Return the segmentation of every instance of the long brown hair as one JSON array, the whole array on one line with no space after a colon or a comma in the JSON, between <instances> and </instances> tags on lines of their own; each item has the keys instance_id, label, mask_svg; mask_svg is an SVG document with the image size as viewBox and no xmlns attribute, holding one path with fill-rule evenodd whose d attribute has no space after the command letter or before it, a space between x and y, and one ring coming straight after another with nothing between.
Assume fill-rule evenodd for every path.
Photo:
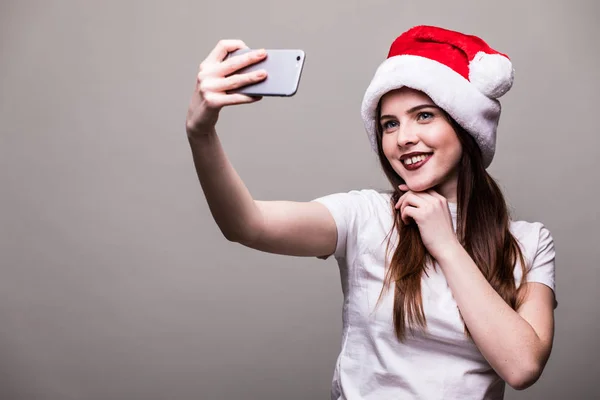
<instances>
[{"instance_id":1,"label":"long brown hair","mask_svg":"<svg viewBox=\"0 0 600 400\"><path fill-rule=\"evenodd\" d=\"M445 116L453 127L462 146L462 155L458 168L457 197L457 215L456 234L460 242L493 288L513 309L517 309L522 301L522 295L516 287L513 273L517 261L519 261L523 272L522 281L525 282L526 268L523 255L516 239L509 230L510 218L506 203L500 188L484 167L481 151L474 138L446 113ZM402 341L406 337L407 327L412 332L415 326L425 327L426 323L421 296L421 279L427 264L433 262L422 241L417 224L404 224L401 219L400 212L393 207L404 192L398 190L399 185L405 183L391 166L383 152L382 143L382 129L377 122L377 140L379 160L385 174L394 189L390 204L394 217L394 225L388 236L388 242L386 248L386 261L389 251L392 230L397 229L399 241L386 272L382 295L389 289L392 281L395 285L394 294L393 323L397 338ZM471 336L465 324L465 334ZM381 103L376 112L380 115Z\"/></svg>"}]
</instances>

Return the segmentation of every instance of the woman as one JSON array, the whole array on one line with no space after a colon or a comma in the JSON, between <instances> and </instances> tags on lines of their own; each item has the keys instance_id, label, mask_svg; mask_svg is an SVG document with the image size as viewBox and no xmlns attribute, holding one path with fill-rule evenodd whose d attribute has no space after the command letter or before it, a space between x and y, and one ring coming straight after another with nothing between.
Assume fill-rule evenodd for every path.
<instances>
[{"instance_id":1,"label":"woman","mask_svg":"<svg viewBox=\"0 0 600 400\"><path fill-rule=\"evenodd\" d=\"M226 105L248 103L260 100L239 94L227 95L224 91L265 79L265 73L230 74L265 57L264 52L256 51L242 57L222 61L227 53L246 46L240 41L221 41L200 67L196 89L190 104L186 126L197 172L215 221L228 239L259 250L273 253L324 258L334 255L340 267L344 296L342 348L334 372L331 399L503 399L505 383L518 390L529 387L539 378L551 352L554 330L554 244L549 232L542 224L510 220L502 192L485 170L493 160L500 105L497 99L512 87L513 71L509 57L492 49L480 38L436 27L418 25L396 38L386 59L377 70L363 98L362 115L370 142L392 187L392 191L357 190L325 196L310 202L255 201L225 156L215 130L219 110Z\"/></svg>"}]
</instances>

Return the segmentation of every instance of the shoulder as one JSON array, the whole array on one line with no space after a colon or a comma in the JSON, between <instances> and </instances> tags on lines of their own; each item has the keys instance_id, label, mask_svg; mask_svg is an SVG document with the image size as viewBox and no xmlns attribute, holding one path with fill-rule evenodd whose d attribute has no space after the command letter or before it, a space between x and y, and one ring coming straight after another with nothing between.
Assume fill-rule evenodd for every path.
<instances>
[{"instance_id":1,"label":"shoulder","mask_svg":"<svg viewBox=\"0 0 600 400\"><path fill-rule=\"evenodd\" d=\"M383 228L393 223L391 199L392 192L373 189L355 189L349 191L330 194L311 200L323 204L330 212L335 222L337 230L337 242L334 254L337 258L351 259L366 246L380 245L378 241Z\"/></svg>"},{"instance_id":2,"label":"shoulder","mask_svg":"<svg viewBox=\"0 0 600 400\"><path fill-rule=\"evenodd\" d=\"M312 200L321 203L328 207L332 213L338 213L342 212L358 216L362 216L367 218L376 216L382 213L391 212L391 191L380 190L367 188L368 189L354 189L344 192L339 192L326 195Z\"/></svg>"},{"instance_id":3,"label":"shoulder","mask_svg":"<svg viewBox=\"0 0 600 400\"><path fill-rule=\"evenodd\" d=\"M549 242L553 242L553 238L551 232L544 223L538 221L532 222L521 220L517 220L515 221L511 221L510 226L510 230L513 235L521 245L524 250L535 251L541 246Z\"/></svg>"},{"instance_id":4,"label":"shoulder","mask_svg":"<svg viewBox=\"0 0 600 400\"><path fill-rule=\"evenodd\" d=\"M512 221L510 228L511 232L518 242L520 246L526 262L526 268L528 275L526 280L529 282L536 282L543 283L555 291L555 246L553 237L549 229L542 222ZM515 268L515 277L519 283L522 279L520 268Z\"/></svg>"}]
</instances>

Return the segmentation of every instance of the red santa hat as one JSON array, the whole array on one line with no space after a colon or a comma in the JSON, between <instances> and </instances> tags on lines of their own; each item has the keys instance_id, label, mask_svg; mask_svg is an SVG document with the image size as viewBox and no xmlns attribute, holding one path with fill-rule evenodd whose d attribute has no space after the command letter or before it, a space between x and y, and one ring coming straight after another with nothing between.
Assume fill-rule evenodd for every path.
<instances>
[{"instance_id":1,"label":"red santa hat","mask_svg":"<svg viewBox=\"0 0 600 400\"><path fill-rule=\"evenodd\" d=\"M402 34L392 43L387 58L378 68L364 95L361 112L372 148L377 151L376 127L377 121L376 109L381 98L385 93L405 86L426 93L436 104L447 112L460 125L473 136L482 151L484 164L486 168L490 165L495 152L496 132L501 110L500 103L497 99L507 92L512 86L514 75L512 64L507 56L491 48L488 44L478 37L433 26L416 26Z\"/></svg>"}]
</instances>

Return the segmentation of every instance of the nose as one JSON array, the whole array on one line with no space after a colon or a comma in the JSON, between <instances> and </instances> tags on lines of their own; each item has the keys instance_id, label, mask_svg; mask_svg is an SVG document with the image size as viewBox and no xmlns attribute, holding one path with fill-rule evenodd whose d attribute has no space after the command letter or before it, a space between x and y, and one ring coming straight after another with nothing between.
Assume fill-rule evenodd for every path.
<instances>
[{"instance_id":1,"label":"nose","mask_svg":"<svg viewBox=\"0 0 600 400\"><path fill-rule=\"evenodd\" d=\"M414 145L419 141L415 126L401 125L397 132L398 132L397 137L397 142L398 146L403 147Z\"/></svg>"}]
</instances>

